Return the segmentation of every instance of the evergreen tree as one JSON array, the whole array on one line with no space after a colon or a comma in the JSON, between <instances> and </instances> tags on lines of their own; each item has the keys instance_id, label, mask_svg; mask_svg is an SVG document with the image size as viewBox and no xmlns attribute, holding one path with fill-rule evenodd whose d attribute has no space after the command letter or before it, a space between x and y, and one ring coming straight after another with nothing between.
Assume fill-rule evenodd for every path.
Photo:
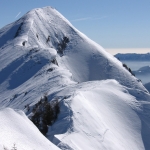
<instances>
[{"instance_id":1,"label":"evergreen tree","mask_svg":"<svg viewBox=\"0 0 150 150\"><path fill-rule=\"evenodd\" d=\"M53 118L56 120L60 111L59 103L57 99L54 106L55 117Z\"/></svg>"},{"instance_id":2,"label":"evergreen tree","mask_svg":"<svg viewBox=\"0 0 150 150\"><path fill-rule=\"evenodd\" d=\"M57 118L58 114L60 111L59 104L58 100L54 101L52 102L54 103L50 103L48 102L48 98L45 94L44 98L41 98L39 102L34 106L32 110L33 116L32 115L31 120L43 134L43 136L44 134L45 136L48 131L48 126L52 125L53 123Z\"/></svg>"}]
</instances>

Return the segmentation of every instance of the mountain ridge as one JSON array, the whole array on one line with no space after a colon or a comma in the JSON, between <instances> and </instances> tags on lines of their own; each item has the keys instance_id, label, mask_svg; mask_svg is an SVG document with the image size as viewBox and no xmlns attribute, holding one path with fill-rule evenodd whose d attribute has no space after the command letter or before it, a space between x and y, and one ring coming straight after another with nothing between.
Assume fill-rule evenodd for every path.
<instances>
[{"instance_id":1,"label":"mountain ridge","mask_svg":"<svg viewBox=\"0 0 150 150\"><path fill-rule=\"evenodd\" d=\"M131 149L131 147L142 149L145 147L150 148L147 140L144 128L145 125L149 138L150 132L147 128L150 126L150 122L148 116L144 116L145 111L148 114L150 110L148 106L150 96L148 92L140 82L127 70L123 66L121 62L108 53L99 45L90 39L71 25L68 20L64 18L61 14L51 7L46 7L34 9L30 11L17 21L1 29L0 30L0 58L0 109L9 107L13 109L21 109L30 118L33 114L32 109L40 100L46 94L49 101L58 100L60 107L60 113L55 123L48 128L47 138L54 144L60 149L76 150L81 149L112 149ZM13 138L9 144L13 146ZM25 108L28 104L30 111ZM24 150L24 144L20 149ZM114 133L118 134L113 138ZM85 143L80 143L82 139ZM0 145L4 145L1 141ZM122 142L119 142L121 137ZM5 138L4 142L8 140ZM32 145L27 145L32 147Z\"/></svg>"},{"instance_id":2,"label":"mountain ridge","mask_svg":"<svg viewBox=\"0 0 150 150\"><path fill-rule=\"evenodd\" d=\"M67 45L67 46L63 53L65 53L64 57L61 58L67 63L67 67L71 72L73 74L74 78L77 82L81 82L91 80L98 80L110 78L114 78L120 82L121 84L128 86L138 86L140 85L136 83L134 84L130 84L126 85L128 82L124 82L121 78L122 78L122 72L126 72L124 80L125 78L126 79L128 75L128 80L131 80L130 75L130 73L124 69L123 68L121 63L117 60L110 54L106 52L103 48L78 31L73 28L68 23L66 26L67 21L62 20L63 17L56 13L56 16L52 13L55 13L57 11L50 7L46 7L42 9L34 9L33 11L28 12L26 18L27 18L25 26L21 31L22 31L23 35L15 38L14 44L16 44L13 46L19 46L23 47L23 42L25 42L25 47L33 47L50 48L54 48L58 53L58 46L62 41L63 37L67 37L71 40L70 41ZM77 66L74 72L73 67L74 66L70 66L73 62L77 64L78 63L74 58L77 57L81 57L77 60L80 61L80 65L82 65L82 59L90 62L94 62L89 65L84 63L84 65L82 66L82 70L78 67ZM92 71L94 71L101 75L97 76L93 76L93 72L92 75L90 70L97 67L101 68L104 72L104 73L99 70L99 72L97 69ZM44 16L46 21L45 23L41 14L40 18L40 20L38 15L35 15L35 11L38 11L39 14L42 10L46 15ZM116 77L114 73L110 73L114 71L119 72ZM45 42L48 38L49 35L50 37L50 42ZM95 67L95 64L98 64L100 61L102 64ZM109 66L106 68L102 68L99 66ZM137 82L134 78L131 82ZM34 22L31 21L33 16L34 18ZM83 68L87 73L82 72ZM118 66L122 70L118 71ZM57 25L57 29L56 31L55 25ZM38 31L40 31L39 35L38 36ZM28 16L29 13L32 16ZM53 20L55 16L55 21ZM32 24L32 27L29 25ZM40 24L44 24L44 26L42 25ZM24 33L24 29L26 33ZM120 75L121 73L121 77L119 77ZM42 19L43 23L41 21ZM51 24L48 23L50 22ZM58 36L59 33L59 38ZM84 55L86 54L87 56ZM106 76L107 73L107 77Z\"/></svg>"}]
</instances>

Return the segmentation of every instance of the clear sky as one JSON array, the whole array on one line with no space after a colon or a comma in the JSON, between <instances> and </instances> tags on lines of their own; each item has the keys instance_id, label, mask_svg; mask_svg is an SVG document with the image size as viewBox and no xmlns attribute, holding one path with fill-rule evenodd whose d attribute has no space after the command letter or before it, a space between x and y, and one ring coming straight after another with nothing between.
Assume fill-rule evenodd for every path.
<instances>
[{"instance_id":1,"label":"clear sky","mask_svg":"<svg viewBox=\"0 0 150 150\"><path fill-rule=\"evenodd\" d=\"M8 24L18 19L28 11L34 8L47 6L51 6L55 8L63 15L78 29L85 34L90 38L98 43L107 50L109 51L117 49L117 50L121 51L121 49L125 51L128 49L129 52L138 48L138 50L141 54L143 48L148 51L150 51L150 0L0 0L0 28L7 24Z\"/></svg>"}]
</instances>

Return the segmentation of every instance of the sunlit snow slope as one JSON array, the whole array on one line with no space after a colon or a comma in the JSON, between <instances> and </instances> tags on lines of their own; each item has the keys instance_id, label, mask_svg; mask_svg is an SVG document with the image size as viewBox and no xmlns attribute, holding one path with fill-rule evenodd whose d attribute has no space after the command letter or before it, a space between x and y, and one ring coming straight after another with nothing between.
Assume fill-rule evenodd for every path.
<instances>
[{"instance_id":1,"label":"sunlit snow slope","mask_svg":"<svg viewBox=\"0 0 150 150\"><path fill-rule=\"evenodd\" d=\"M149 93L139 81L127 70L123 67L121 62L108 53L100 46L91 40L72 26L58 11L50 7L45 7L32 10L16 21L0 29L0 106L1 110L0 115L4 118L0 125L0 127L5 127L5 130L1 130L0 139L7 134L8 127L12 133L17 138L10 137L7 143L7 136L3 141L0 140L1 147L6 146L10 149L13 143L17 144L19 150L28 149L35 149L39 150L46 149L49 145L53 147L49 149L78 150L86 149L89 150L109 149L120 150L138 150L150 149L149 139L150 135L149 103L150 97ZM11 109L6 109L9 107L22 110L29 116L25 108L28 103L31 108L40 100L40 98L47 93L49 101L53 100L57 98L60 103L60 113L56 121L49 129L47 137L50 141L46 140L26 117ZM40 148L33 139L35 134L39 136L38 140L46 141ZM26 148L26 143L19 139L24 139L25 134L30 142L27 146L31 148ZM19 119L17 124L10 126L10 117L15 123L16 115ZM29 131L22 130L27 122ZM28 136L28 132L33 129L32 136ZM15 130L17 126L20 130ZM33 147L36 145L38 148Z\"/></svg>"},{"instance_id":2,"label":"sunlit snow slope","mask_svg":"<svg viewBox=\"0 0 150 150\"><path fill-rule=\"evenodd\" d=\"M42 9L35 9L29 12L19 20L1 29L0 34L0 39L1 53L0 57L2 62L0 68L1 70L9 64L13 64L11 63L15 61L13 59L7 60L8 56L10 58L14 52L10 52L10 49L16 51L13 49L18 49L17 51L21 50L26 51L32 50L35 47L46 49L49 48L54 48L56 51L58 48L58 46L62 41L64 37L68 37L69 41L64 51L63 52L64 54L58 62L60 66L64 65L72 74L73 80L78 82L107 79L115 79L123 85L130 87L139 88L143 89L143 86L137 82L135 78L131 76L131 75L126 69L122 67L122 63L108 53L100 46L91 40L83 34L77 30L60 14L54 9L49 7L46 7ZM17 54L22 56L21 52L15 52L15 58ZM9 49L9 54L6 55L7 51L1 49ZM4 43L7 37L7 47ZM50 35L49 42L46 41ZM26 43L24 48L23 43Z\"/></svg>"},{"instance_id":3,"label":"sunlit snow slope","mask_svg":"<svg viewBox=\"0 0 150 150\"><path fill-rule=\"evenodd\" d=\"M150 120L149 115L150 111L149 107L147 107L150 103L145 99L150 96L135 89L134 92L130 89L125 88L120 85L114 80L106 80L104 81L99 81L87 82L79 85L71 86L57 94L57 96L61 96L65 94L66 98L61 101L61 112L58 120L49 130L48 138L53 142L57 144L60 149L71 149L78 150L82 149L95 150L109 150L107 149L116 150L140 150L149 149L150 145L149 143L150 133L149 126L150 128ZM138 98L143 97L142 101L137 101L135 97L130 95L129 92L138 97ZM60 128L63 126L64 128Z\"/></svg>"},{"instance_id":4,"label":"sunlit snow slope","mask_svg":"<svg viewBox=\"0 0 150 150\"><path fill-rule=\"evenodd\" d=\"M6 108L8 109L4 109L0 110L0 116L1 120L0 125L0 149L6 148L8 149L12 149L14 145L14 143L18 150L31 150L35 149L42 150L46 150L50 149L59 150L55 145L51 143L43 136L41 134L35 127L31 121L27 118L25 114L21 111L16 110L16 111Z\"/></svg>"}]
</instances>

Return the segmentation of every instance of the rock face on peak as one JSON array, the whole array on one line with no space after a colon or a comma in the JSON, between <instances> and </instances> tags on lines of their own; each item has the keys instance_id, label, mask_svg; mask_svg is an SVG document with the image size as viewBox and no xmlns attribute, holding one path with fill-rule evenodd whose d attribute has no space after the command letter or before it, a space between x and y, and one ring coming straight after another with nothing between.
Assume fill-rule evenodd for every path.
<instances>
[{"instance_id":1,"label":"rock face on peak","mask_svg":"<svg viewBox=\"0 0 150 150\"><path fill-rule=\"evenodd\" d=\"M150 110L148 105L150 96L144 86L123 66L121 62L107 52L99 45L79 31L65 18L55 9L51 7L44 7L31 10L20 19L0 29L0 108L5 108L10 107L14 109L19 109L24 111L30 119L35 112L33 109L43 96L47 95L47 101L53 103L56 99L59 103L60 109L60 113L54 123L48 127L47 138L56 145L60 149L76 150L85 149L93 150L106 149L138 149L142 150L150 147L147 136L149 140L150 131L149 129L150 123L148 114ZM11 143L17 143L10 138ZM34 148L29 143L28 147ZM18 141L18 145L21 145L21 141ZM0 134L0 139L2 138Z\"/></svg>"}]
</instances>

